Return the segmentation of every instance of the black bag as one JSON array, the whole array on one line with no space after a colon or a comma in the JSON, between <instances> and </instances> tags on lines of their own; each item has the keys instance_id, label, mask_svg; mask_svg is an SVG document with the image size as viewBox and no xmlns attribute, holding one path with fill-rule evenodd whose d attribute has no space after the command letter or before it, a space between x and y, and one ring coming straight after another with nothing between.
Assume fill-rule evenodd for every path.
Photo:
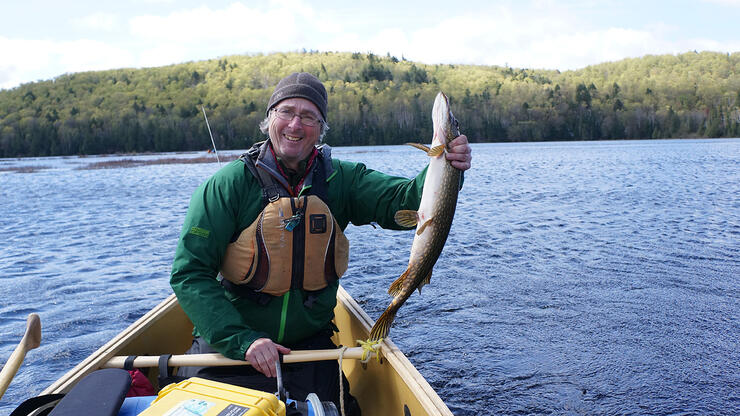
<instances>
[{"instance_id":1,"label":"black bag","mask_svg":"<svg viewBox=\"0 0 740 416\"><path fill-rule=\"evenodd\" d=\"M11 413L11 416L22 416L27 415L37 410L52 405L55 401L59 402L52 408L43 410L39 415L61 416L97 415L104 416L116 416L131 386L131 377L128 371L120 369L102 369L91 373L78 382L66 395L58 394L35 397L28 400L23 403Z\"/></svg>"}]
</instances>

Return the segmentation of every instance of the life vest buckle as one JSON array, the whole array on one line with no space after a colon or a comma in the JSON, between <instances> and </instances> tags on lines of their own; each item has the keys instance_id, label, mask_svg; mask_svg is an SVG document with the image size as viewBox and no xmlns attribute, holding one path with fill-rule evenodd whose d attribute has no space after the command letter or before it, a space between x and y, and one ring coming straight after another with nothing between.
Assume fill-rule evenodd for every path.
<instances>
[{"instance_id":1,"label":"life vest buckle","mask_svg":"<svg viewBox=\"0 0 740 416\"><path fill-rule=\"evenodd\" d=\"M287 219L282 220L284 227L286 231L292 232L295 227L299 224L300 224L303 218L304 214L303 210L299 210L296 214Z\"/></svg>"}]
</instances>

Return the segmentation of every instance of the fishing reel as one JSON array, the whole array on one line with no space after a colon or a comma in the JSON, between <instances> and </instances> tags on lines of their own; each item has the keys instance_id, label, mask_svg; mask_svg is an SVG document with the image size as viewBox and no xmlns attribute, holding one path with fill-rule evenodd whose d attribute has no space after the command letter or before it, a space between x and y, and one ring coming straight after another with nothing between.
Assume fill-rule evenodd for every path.
<instances>
[{"instance_id":1,"label":"fishing reel","mask_svg":"<svg viewBox=\"0 0 740 416\"><path fill-rule=\"evenodd\" d=\"M286 404L286 416L339 416L339 412L335 404L330 401L321 401L319 397L314 393L308 394L305 402L298 401L290 399L288 393L285 389L283 384L280 360L276 361L277 385L277 390L276 394L280 400Z\"/></svg>"}]
</instances>

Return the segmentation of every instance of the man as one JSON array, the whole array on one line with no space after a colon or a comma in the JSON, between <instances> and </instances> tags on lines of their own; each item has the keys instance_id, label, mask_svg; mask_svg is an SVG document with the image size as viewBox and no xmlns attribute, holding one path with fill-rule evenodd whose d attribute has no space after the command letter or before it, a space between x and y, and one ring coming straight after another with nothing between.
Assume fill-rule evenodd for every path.
<instances>
[{"instance_id":1,"label":"man","mask_svg":"<svg viewBox=\"0 0 740 416\"><path fill-rule=\"evenodd\" d=\"M401 229L392 218L399 209L417 209L420 202L425 170L412 180L390 176L368 169L364 165L332 159L329 146L317 146L327 128L327 93L320 80L308 73L293 73L280 81L270 99L261 129L269 135L269 140L255 145L249 152L216 173L194 192L173 263L171 283L181 305L195 326L195 340L189 353L219 352L229 358L249 361L253 367L213 368L183 368L178 375L211 378L247 387L275 391L276 362L281 354L289 354L292 349L336 348L330 339L335 329L332 323L338 280L346 269L348 247L342 231L350 222L359 225L375 222L385 228ZM338 369L335 361L286 366L283 375L292 398L302 400L313 391L323 400L339 403ZM464 135L452 141L446 157L457 169L466 170L470 168L471 150ZM360 414L350 396L348 414Z\"/></svg>"}]
</instances>

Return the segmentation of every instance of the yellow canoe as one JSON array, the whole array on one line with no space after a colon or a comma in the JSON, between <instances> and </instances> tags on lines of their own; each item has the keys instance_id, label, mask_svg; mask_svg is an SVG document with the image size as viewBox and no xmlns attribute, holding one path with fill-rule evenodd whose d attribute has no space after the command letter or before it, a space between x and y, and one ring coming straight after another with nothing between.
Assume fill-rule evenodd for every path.
<instances>
[{"instance_id":1,"label":"yellow canoe","mask_svg":"<svg viewBox=\"0 0 740 416\"><path fill-rule=\"evenodd\" d=\"M382 364L372 359L364 369L358 360L343 359L343 370L350 382L351 392L359 401L363 414L367 416L379 415L453 415L449 409L427 382L392 341L386 339L381 346ZM40 394L66 393L80 380L88 374L103 367L113 356L183 354L191 344L192 324L180 307L175 296L171 295L47 388ZM368 316L348 293L340 286L337 296L337 305L335 311L335 323L340 330L333 341L338 345L354 346L358 339L367 339L372 323ZM150 378L156 380L157 367L151 369Z\"/></svg>"}]
</instances>

